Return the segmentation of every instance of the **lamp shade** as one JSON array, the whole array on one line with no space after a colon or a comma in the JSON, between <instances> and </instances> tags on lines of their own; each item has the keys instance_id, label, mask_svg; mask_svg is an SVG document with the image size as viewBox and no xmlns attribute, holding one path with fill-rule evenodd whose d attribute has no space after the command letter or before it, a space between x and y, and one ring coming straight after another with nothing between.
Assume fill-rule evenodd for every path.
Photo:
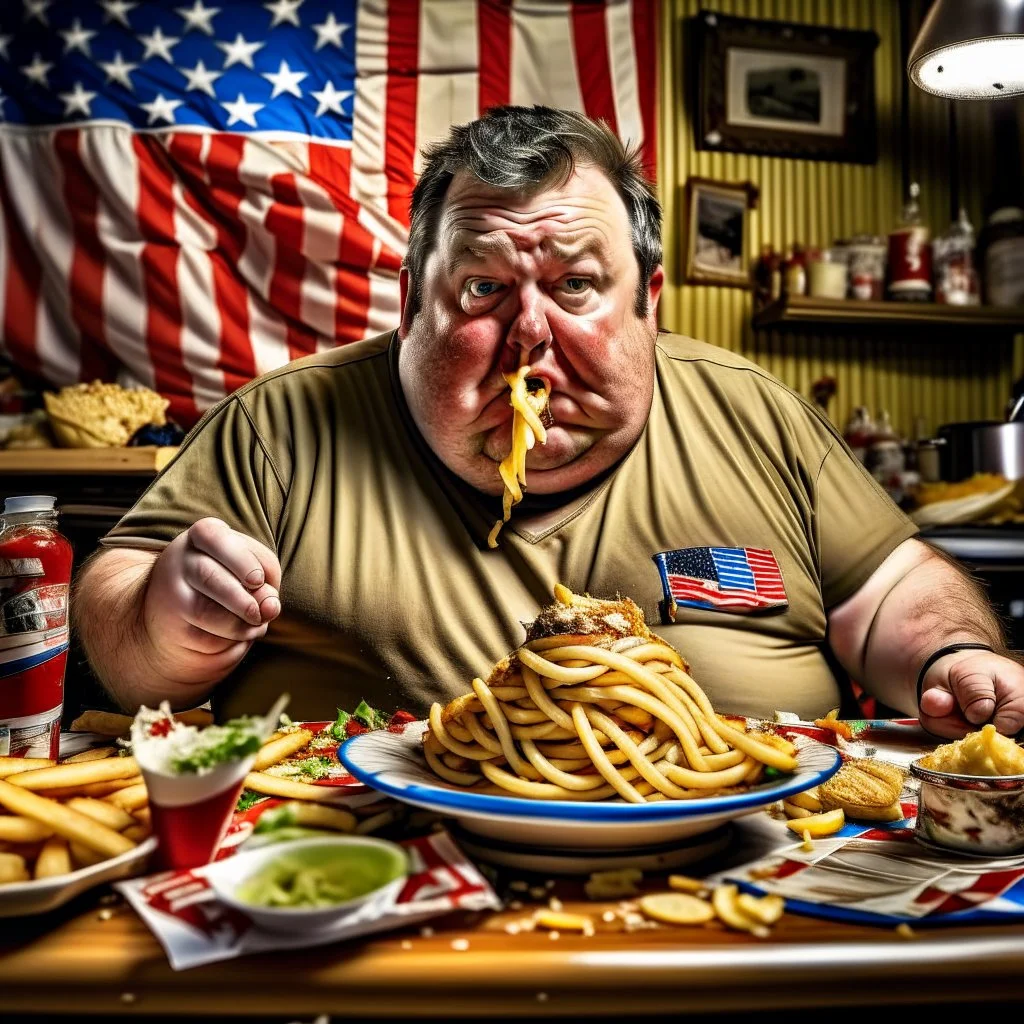
<instances>
[{"instance_id":1,"label":"lamp shade","mask_svg":"<svg viewBox=\"0 0 1024 1024\"><path fill-rule=\"evenodd\" d=\"M935 0L914 43L908 63L908 72L912 81L926 92L952 99L995 99L1024 93L1024 0Z\"/></svg>"}]
</instances>

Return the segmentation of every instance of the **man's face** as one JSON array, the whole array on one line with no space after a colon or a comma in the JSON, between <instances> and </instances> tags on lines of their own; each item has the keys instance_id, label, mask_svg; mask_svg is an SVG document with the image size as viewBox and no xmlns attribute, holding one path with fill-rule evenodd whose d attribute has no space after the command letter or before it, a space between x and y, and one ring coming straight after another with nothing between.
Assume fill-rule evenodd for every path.
<instances>
[{"instance_id":1,"label":"man's face","mask_svg":"<svg viewBox=\"0 0 1024 1024\"><path fill-rule=\"evenodd\" d=\"M641 320L634 311L639 276L626 208L609 180L597 168L582 165L565 185L525 195L486 186L464 171L452 180L440 218L436 244L425 265L419 312L410 321L407 300L412 284L403 276L403 321L400 329L399 370L401 385L415 422L435 453L452 471L484 493L502 493L498 464L511 450L512 407L502 373L514 371L524 360L550 386L552 425L545 446L537 444L526 457L528 488L535 493L556 493L583 484L620 459L642 433L653 394L657 302L663 275L659 267L650 283L648 314Z\"/></svg>"}]
</instances>

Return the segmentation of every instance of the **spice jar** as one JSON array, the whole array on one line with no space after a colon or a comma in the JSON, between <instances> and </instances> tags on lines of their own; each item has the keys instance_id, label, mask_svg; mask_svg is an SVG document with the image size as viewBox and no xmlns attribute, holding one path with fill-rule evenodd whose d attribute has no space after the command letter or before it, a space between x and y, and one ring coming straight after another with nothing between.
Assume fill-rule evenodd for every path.
<instances>
[{"instance_id":1,"label":"spice jar","mask_svg":"<svg viewBox=\"0 0 1024 1024\"><path fill-rule=\"evenodd\" d=\"M849 274L850 297L859 300L879 300L883 299L886 268L887 243L880 237L862 234L854 237L849 244L847 251Z\"/></svg>"}]
</instances>

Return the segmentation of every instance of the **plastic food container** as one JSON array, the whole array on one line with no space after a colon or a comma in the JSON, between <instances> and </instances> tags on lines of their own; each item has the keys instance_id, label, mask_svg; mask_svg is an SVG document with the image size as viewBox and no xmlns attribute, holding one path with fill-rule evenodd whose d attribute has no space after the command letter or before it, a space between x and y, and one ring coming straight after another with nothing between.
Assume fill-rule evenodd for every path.
<instances>
[{"instance_id":1,"label":"plastic food container","mask_svg":"<svg viewBox=\"0 0 1024 1024\"><path fill-rule=\"evenodd\" d=\"M810 263L808 268L809 286L809 294L813 297L837 299L845 299L847 294L848 280L848 268L846 263L842 262L828 251L823 253L821 258Z\"/></svg>"},{"instance_id":2,"label":"plastic food container","mask_svg":"<svg viewBox=\"0 0 1024 1024\"><path fill-rule=\"evenodd\" d=\"M978 856L1000 857L1024 854L1024 775L1000 776L976 776L947 773L925 768L917 761L910 765L911 774L921 782L915 837L924 843Z\"/></svg>"}]
</instances>

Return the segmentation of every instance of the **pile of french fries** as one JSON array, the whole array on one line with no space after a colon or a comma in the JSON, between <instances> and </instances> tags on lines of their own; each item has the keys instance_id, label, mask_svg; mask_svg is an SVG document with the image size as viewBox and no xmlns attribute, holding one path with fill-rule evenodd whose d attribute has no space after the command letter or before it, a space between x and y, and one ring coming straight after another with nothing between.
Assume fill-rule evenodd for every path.
<instances>
[{"instance_id":1,"label":"pile of french fries","mask_svg":"<svg viewBox=\"0 0 1024 1024\"><path fill-rule=\"evenodd\" d=\"M121 756L115 746L87 750L58 762L40 758L0 757L0 885L64 875L131 851L151 834L147 791L134 758Z\"/></svg>"}]
</instances>

